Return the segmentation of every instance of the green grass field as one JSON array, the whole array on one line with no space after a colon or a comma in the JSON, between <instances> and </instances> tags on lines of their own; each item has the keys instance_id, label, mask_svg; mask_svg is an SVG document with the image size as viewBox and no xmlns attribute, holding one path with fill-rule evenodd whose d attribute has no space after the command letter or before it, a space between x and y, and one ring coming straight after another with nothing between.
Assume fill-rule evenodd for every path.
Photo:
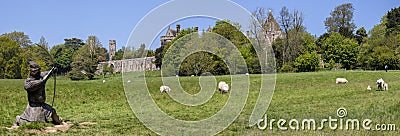
<instances>
[{"instance_id":1,"label":"green grass field","mask_svg":"<svg viewBox=\"0 0 400 136\"><path fill-rule=\"evenodd\" d=\"M322 119L330 117L337 118L337 108L343 107L347 109L347 118L363 120L368 118L373 121L372 130L376 123L396 125L396 131L382 131L352 130L330 130L327 125L324 130L294 130L280 131L275 125L273 129L259 130L256 126L248 127L248 121L258 96L258 91L260 84L260 75L250 75L250 92L245 107L237 119L226 129L218 134L223 135L400 135L400 80L400 71L391 71L387 72L381 71L330 71L326 72L300 73L291 73L277 74L275 91L267 113L269 119L299 119L315 119L317 123ZM74 123L85 122L94 122L98 123L87 127L74 127L66 132L59 132L52 135L156 135L136 118L128 104L120 75L106 77L103 84L102 79L87 81L71 81L62 76L57 79L57 95L54 106L61 117ZM162 83L161 78L150 72L150 77L146 78L150 92L154 100L160 108L174 118L185 120L198 120L207 118L213 115L223 107L229 96L220 94L216 92L208 102L196 107L188 107L174 102L167 94L159 92L159 88ZM3 127L10 127L16 116L21 114L25 109L27 102L27 97L23 85L24 80L0 80L0 99L1 103L0 114L0 135L29 135L22 129L9 131ZM180 77L181 84L188 93L194 94L200 90L199 77ZM389 85L389 91L376 91L376 80L382 77ZM47 103L51 104L53 83L51 78L46 85ZM335 84L335 78L344 77L349 80L349 84ZM216 81L230 81L230 76L218 76ZM368 84L373 88L370 92L366 89Z\"/></svg>"}]
</instances>

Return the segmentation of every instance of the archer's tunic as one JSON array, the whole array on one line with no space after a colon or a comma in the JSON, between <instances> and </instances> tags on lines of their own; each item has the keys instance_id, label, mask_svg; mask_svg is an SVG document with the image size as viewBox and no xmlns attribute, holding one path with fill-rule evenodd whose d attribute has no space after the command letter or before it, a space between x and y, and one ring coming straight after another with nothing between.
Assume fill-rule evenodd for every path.
<instances>
[{"instance_id":1,"label":"archer's tunic","mask_svg":"<svg viewBox=\"0 0 400 136\"><path fill-rule=\"evenodd\" d=\"M35 78L27 78L25 82L24 87L28 94L28 100L29 102L24 113L19 116L16 117L16 123L19 125L25 122L30 122L43 121L48 122L48 121L51 116L54 109L49 105L45 103L46 99L45 88L46 80L42 80L43 76L44 76L49 72L47 71L41 73L41 75L40 80L36 80Z\"/></svg>"}]
</instances>

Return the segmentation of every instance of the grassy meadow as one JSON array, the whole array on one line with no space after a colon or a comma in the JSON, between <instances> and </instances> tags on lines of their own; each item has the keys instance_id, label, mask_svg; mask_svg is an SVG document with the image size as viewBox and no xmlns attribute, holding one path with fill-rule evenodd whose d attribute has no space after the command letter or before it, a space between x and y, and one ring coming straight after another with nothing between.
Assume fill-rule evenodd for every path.
<instances>
[{"instance_id":1,"label":"grassy meadow","mask_svg":"<svg viewBox=\"0 0 400 136\"><path fill-rule=\"evenodd\" d=\"M297 73L279 73L276 77L276 85L272 100L267 113L269 119L299 119L315 119L319 127L320 120L330 117L337 118L337 108L343 107L347 109L347 118L363 120L368 118L372 120L372 130L376 123L396 124L396 131L382 131L352 130L330 130L326 124L324 130L292 130L280 131L275 125L273 129L259 130L256 126L248 127L248 121L257 99L260 85L260 75L250 75L250 92L245 107L237 119L226 129L218 135L400 135L400 71L325 71L323 72ZM87 81L72 81L64 77L57 77L57 94L54 106L59 114L63 119L74 123L87 122L94 122L98 123L84 127L75 126L65 132L59 132L49 135L156 135L136 118L129 105L125 94L121 74L104 78L107 82L102 82L103 78ZM146 81L152 98L160 108L174 118L185 120L201 120L212 116L220 110L228 99L229 95L216 92L209 101L199 106L191 107L178 104L166 94L159 92L159 88L162 84L161 78L154 72L149 72ZM22 114L27 104L27 95L23 87L24 79L15 80L0 79L0 135L28 135L22 128L12 131L3 128L11 126L16 116ZM200 90L199 77L180 77L180 82L185 91L191 94L195 94ZM389 85L389 91L376 91L376 80L382 77ZM47 103L51 104L53 93L53 79L49 79L46 87ZM349 84L335 84L335 79L339 77L347 78ZM230 84L230 76L217 76L216 81L226 81ZM373 90L366 89L369 84Z\"/></svg>"}]
</instances>

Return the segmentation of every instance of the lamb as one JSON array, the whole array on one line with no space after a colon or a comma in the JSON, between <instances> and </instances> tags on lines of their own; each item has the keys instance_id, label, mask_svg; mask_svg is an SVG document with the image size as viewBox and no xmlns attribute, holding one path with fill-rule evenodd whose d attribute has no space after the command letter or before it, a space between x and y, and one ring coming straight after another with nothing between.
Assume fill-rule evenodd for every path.
<instances>
[{"instance_id":1,"label":"lamb","mask_svg":"<svg viewBox=\"0 0 400 136\"><path fill-rule=\"evenodd\" d=\"M219 81L218 87L220 92L223 93L227 93L229 90L229 85L225 82L221 81L220 83Z\"/></svg>"},{"instance_id":2,"label":"lamb","mask_svg":"<svg viewBox=\"0 0 400 136\"><path fill-rule=\"evenodd\" d=\"M386 89L384 88L385 84L384 80L381 78L379 79L378 79L376 83L377 83L378 90L379 90Z\"/></svg>"},{"instance_id":3,"label":"lamb","mask_svg":"<svg viewBox=\"0 0 400 136\"><path fill-rule=\"evenodd\" d=\"M336 78L336 84L343 83L348 83L348 80L344 78Z\"/></svg>"},{"instance_id":4,"label":"lamb","mask_svg":"<svg viewBox=\"0 0 400 136\"><path fill-rule=\"evenodd\" d=\"M371 87L369 86L368 85L367 90L371 90Z\"/></svg>"},{"instance_id":5,"label":"lamb","mask_svg":"<svg viewBox=\"0 0 400 136\"><path fill-rule=\"evenodd\" d=\"M388 91L388 84L386 82L384 85L384 90Z\"/></svg>"},{"instance_id":6,"label":"lamb","mask_svg":"<svg viewBox=\"0 0 400 136\"><path fill-rule=\"evenodd\" d=\"M161 93L166 92L167 93L171 91L171 90L168 86L164 86L164 85L160 87L160 91Z\"/></svg>"}]
</instances>

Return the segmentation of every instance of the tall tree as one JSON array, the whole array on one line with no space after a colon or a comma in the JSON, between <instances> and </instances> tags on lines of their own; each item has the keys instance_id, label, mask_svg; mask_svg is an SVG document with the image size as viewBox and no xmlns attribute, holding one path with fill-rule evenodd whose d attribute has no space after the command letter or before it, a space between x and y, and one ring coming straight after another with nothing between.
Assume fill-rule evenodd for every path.
<instances>
[{"instance_id":1,"label":"tall tree","mask_svg":"<svg viewBox=\"0 0 400 136\"><path fill-rule=\"evenodd\" d=\"M384 69L384 65L388 65L389 69L400 69L400 35L396 31L391 28L387 28L388 16L386 15L381 18L381 23L373 27L369 32L369 37L365 38L365 42L361 46L360 51L358 57L358 61L359 65L366 69Z\"/></svg>"},{"instance_id":2,"label":"tall tree","mask_svg":"<svg viewBox=\"0 0 400 136\"><path fill-rule=\"evenodd\" d=\"M387 16L387 24L386 22L387 31L388 33L392 32L396 32L400 33L400 7L396 7L398 8L390 9L392 10L388 11Z\"/></svg>"},{"instance_id":3,"label":"tall tree","mask_svg":"<svg viewBox=\"0 0 400 136\"><path fill-rule=\"evenodd\" d=\"M18 78L22 78L21 71L21 67L23 67L23 58L19 55L21 55L21 49L16 41L12 40L7 37L3 36L0 36L0 78L11 78L9 79Z\"/></svg>"},{"instance_id":4,"label":"tall tree","mask_svg":"<svg viewBox=\"0 0 400 136\"><path fill-rule=\"evenodd\" d=\"M363 42L366 37L367 39L367 35L368 36L364 27L359 28L356 32L356 33L355 37L358 42L359 45L360 43L360 46Z\"/></svg>"},{"instance_id":5,"label":"tall tree","mask_svg":"<svg viewBox=\"0 0 400 136\"><path fill-rule=\"evenodd\" d=\"M71 66L72 60L74 53L75 52L73 48L69 48L64 45L66 44L59 44L61 45L56 45L51 48L50 52L53 56L54 60L56 64L58 74L65 75L71 70Z\"/></svg>"},{"instance_id":6,"label":"tall tree","mask_svg":"<svg viewBox=\"0 0 400 136\"><path fill-rule=\"evenodd\" d=\"M95 74L97 65L101 61L105 61L106 51L102 46L99 39L95 36L89 36L87 40L86 39L87 43L80 47L79 48L74 55L72 60L71 67L71 71L68 73L70 78L73 80L80 80L86 78L90 80L93 79ZM73 48L74 46L70 47Z\"/></svg>"},{"instance_id":7,"label":"tall tree","mask_svg":"<svg viewBox=\"0 0 400 136\"><path fill-rule=\"evenodd\" d=\"M303 52L304 47L302 46L303 35L305 32L305 28L303 24L303 22L304 18L302 13L297 10L294 10L292 14L286 7L283 7L280 12L279 21L284 33L284 42L279 49L283 50L278 53L282 55L282 61L281 61L283 66L284 65L289 62L291 66L292 65L295 59L300 56ZM274 45L277 46L277 44Z\"/></svg>"},{"instance_id":8,"label":"tall tree","mask_svg":"<svg viewBox=\"0 0 400 136\"><path fill-rule=\"evenodd\" d=\"M125 47L123 47L116 52L114 58L113 56L113 60L122 60L124 56Z\"/></svg>"},{"instance_id":9,"label":"tall tree","mask_svg":"<svg viewBox=\"0 0 400 136\"><path fill-rule=\"evenodd\" d=\"M28 76L28 66L27 66L29 61L34 60L31 58L34 58L33 54L34 50L33 52L30 47L32 47L32 43L28 35L27 35L23 32L18 32L14 31L14 32L2 34L1 36L4 36L12 40L17 42L17 43L21 48L20 53L20 57L23 58L21 62L20 73L21 71L20 75L24 78Z\"/></svg>"},{"instance_id":10,"label":"tall tree","mask_svg":"<svg viewBox=\"0 0 400 136\"><path fill-rule=\"evenodd\" d=\"M75 50L75 51L79 49L79 48L85 44L81 39L77 38L73 38L69 39L64 39L65 43L64 41L64 44L67 48L71 48Z\"/></svg>"},{"instance_id":11,"label":"tall tree","mask_svg":"<svg viewBox=\"0 0 400 136\"><path fill-rule=\"evenodd\" d=\"M353 13L354 9L352 4L350 3L346 3L338 6L330 13L330 17L326 18L326 20L324 21L326 28L330 34L332 32L337 32L346 37L350 38L353 36L353 32L356 27L356 26L353 20Z\"/></svg>"},{"instance_id":12,"label":"tall tree","mask_svg":"<svg viewBox=\"0 0 400 136\"><path fill-rule=\"evenodd\" d=\"M14 32L2 34L1 36L6 36L8 38L17 42L19 46L23 47L24 48L25 48L32 45L32 42L27 34L26 36L24 32L18 32L14 31Z\"/></svg>"},{"instance_id":13,"label":"tall tree","mask_svg":"<svg viewBox=\"0 0 400 136\"><path fill-rule=\"evenodd\" d=\"M322 50L324 50L322 56L325 62L330 62L328 61L332 60L338 63L342 64L343 67L349 69L354 68L355 64L356 66L357 55L359 51L359 46L357 42L353 39L347 38L338 33L334 32L336 33L331 33L329 37L323 42L322 46Z\"/></svg>"},{"instance_id":14,"label":"tall tree","mask_svg":"<svg viewBox=\"0 0 400 136\"><path fill-rule=\"evenodd\" d=\"M89 51L88 53L90 54L92 60L95 61L105 61L106 59L107 51L103 46L99 39L95 36L88 36L86 43L88 45Z\"/></svg>"},{"instance_id":15,"label":"tall tree","mask_svg":"<svg viewBox=\"0 0 400 136\"><path fill-rule=\"evenodd\" d=\"M261 46L268 44L263 40L266 39L267 39L266 34L265 25L264 27L263 23L266 22L268 16L264 8L260 7L259 7L254 11L252 12L252 16L253 16L251 25L250 26L250 34L248 38L254 39L255 41L253 47L258 49L256 50L260 50L265 48Z\"/></svg>"}]
</instances>

